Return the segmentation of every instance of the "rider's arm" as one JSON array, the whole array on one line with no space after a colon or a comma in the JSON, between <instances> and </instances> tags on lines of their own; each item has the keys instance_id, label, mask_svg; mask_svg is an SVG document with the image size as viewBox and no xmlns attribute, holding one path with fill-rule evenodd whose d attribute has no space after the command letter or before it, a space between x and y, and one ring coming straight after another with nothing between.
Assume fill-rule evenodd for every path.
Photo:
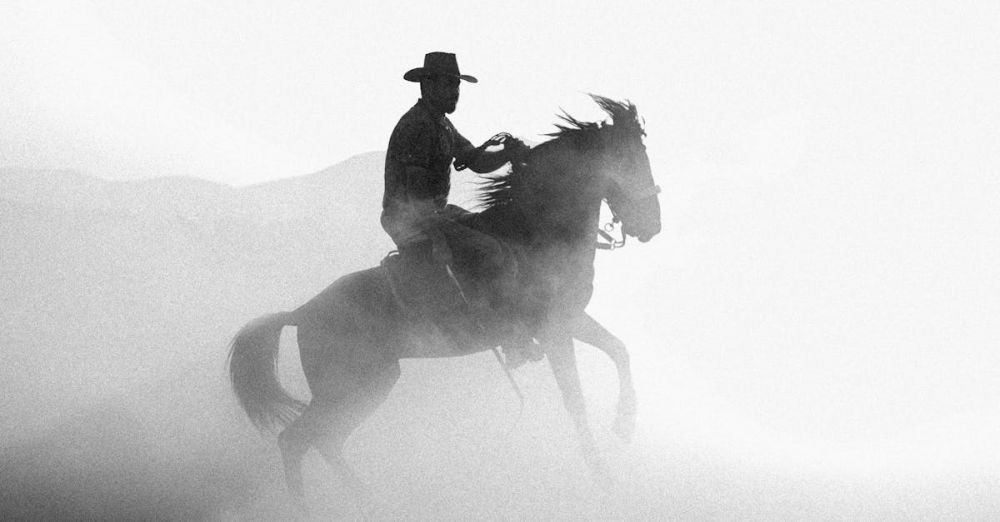
<instances>
[{"instance_id":1,"label":"rider's arm","mask_svg":"<svg viewBox=\"0 0 1000 522\"><path fill-rule=\"evenodd\" d=\"M456 132L456 144L455 165L467 167L477 173L489 173L498 169L508 162L513 160L519 146L524 146L520 140L510 139L503 143L503 148L496 150L488 150L489 146L497 144L488 140L478 147L474 147L469 141Z\"/></svg>"}]
</instances>

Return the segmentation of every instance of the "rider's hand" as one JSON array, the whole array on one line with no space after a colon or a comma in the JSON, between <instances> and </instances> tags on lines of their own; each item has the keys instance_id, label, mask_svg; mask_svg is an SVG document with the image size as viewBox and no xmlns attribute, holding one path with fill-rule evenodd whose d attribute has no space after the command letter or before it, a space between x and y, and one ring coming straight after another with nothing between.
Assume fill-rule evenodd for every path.
<instances>
[{"instance_id":1,"label":"rider's hand","mask_svg":"<svg viewBox=\"0 0 1000 522\"><path fill-rule=\"evenodd\" d=\"M528 152L529 147L521 140L512 136L503 142L504 147L503 149L506 154L507 160L513 163L521 160L522 157Z\"/></svg>"},{"instance_id":2,"label":"rider's hand","mask_svg":"<svg viewBox=\"0 0 1000 522\"><path fill-rule=\"evenodd\" d=\"M516 138L512 137L504 143L503 151L507 153L507 161L513 163L521 160L528 152L529 148L524 142Z\"/></svg>"}]
</instances>

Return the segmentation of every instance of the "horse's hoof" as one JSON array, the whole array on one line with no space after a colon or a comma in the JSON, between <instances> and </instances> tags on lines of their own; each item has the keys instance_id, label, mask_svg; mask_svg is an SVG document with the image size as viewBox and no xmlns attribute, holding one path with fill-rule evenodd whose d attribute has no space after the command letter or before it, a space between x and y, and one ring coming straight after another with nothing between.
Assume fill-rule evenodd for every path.
<instances>
[{"instance_id":1,"label":"horse's hoof","mask_svg":"<svg viewBox=\"0 0 1000 522\"><path fill-rule=\"evenodd\" d=\"M635 427L635 417L631 416L625 416L619 415L616 419L614 424L613 431L618 437L627 443L631 442L633 438Z\"/></svg>"},{"instance_id":2,"label":"horse's hoof","mask_svg":"<svg viewBox=\"0 0 1000 522\"><path fill-rule=\"evenodd\" d=\"M367 521L376 519L377 511L377 506L373 499L366 499L357 501L357 509L362 521Z\"/></svg>"},{"instance_id":3,"label":"horse's hoof","mask_svg":"<svg viewBox=\"0 0 1000 522\"><path fill-rule=\"evenodd\" d=\"M611 492L615 487L617 483L615 479L612 476L608 468L602 464L603 465L596 466L593 470L593 477L595 482L600 489L606 493Z\"/></svg>"}]
</instances>

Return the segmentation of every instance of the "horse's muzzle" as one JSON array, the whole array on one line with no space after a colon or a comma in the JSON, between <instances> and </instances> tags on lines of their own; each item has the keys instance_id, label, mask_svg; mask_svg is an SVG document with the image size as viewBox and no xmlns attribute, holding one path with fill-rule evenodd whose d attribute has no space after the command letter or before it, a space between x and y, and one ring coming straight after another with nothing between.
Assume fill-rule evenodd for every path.
<instances>
[{"instance_id":1,"label":"horse's muzzle","mask_svg":"<svg viewBox=\"0 0 1000 522\"><path fill-rule=\"evenodd\" d=\"M644 243L649 241L661 231L660 223L658 223L646 230L638 230L639 227L630 227L626 226L624 230L625 234L637 238L640 242Z\"/></svg>"}]
</instances>

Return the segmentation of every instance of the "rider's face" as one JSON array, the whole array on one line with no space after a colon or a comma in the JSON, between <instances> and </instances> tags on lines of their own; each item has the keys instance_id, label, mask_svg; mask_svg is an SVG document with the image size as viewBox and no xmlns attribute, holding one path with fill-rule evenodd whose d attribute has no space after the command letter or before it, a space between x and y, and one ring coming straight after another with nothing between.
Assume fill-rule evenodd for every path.
<instances>
[{"instance_id":1,"label":"rider's face","mask_svg":"<svg viewBox=\"0 0 1000 522\"><path fill-rule=\"evenodd\" d=\"M444 113L449 114L453 113L456 109L460 91L460 79L455 77L445 76L434 76L426 80L426 86L423 94L427 101Z\"/></svg>"}]
</instances>

